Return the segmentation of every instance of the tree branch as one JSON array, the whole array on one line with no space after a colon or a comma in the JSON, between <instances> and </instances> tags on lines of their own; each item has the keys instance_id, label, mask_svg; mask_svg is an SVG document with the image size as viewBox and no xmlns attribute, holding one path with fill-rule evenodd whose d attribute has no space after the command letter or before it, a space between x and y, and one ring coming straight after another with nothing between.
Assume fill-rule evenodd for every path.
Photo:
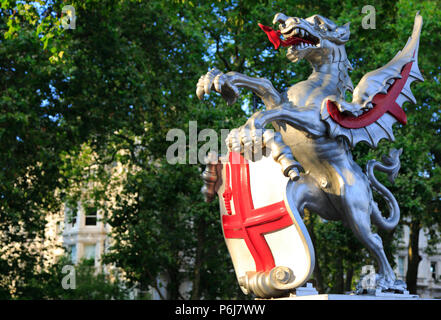
<instances>
[{"instance_id":1,"label":"tree branch","mask_svg":"<svg viewBox=\"0 0 441 320\"><path fill-rule=\"evenodd\" d=\"M162 300L166 300L166 299L162 293L161 293L160 289L157 284L157 278L154 278L148 269L145 269L146 271L147 276L150 278L152 283L154 283L153 287L157 292L161 299Z\"/></svg>"},{"instance_id":2,"label":"tree branch","mask_svg":"<svg viewBox=\"0 0 441 320\"><path fill-rule=\"evenodd\" d=\"M215 55L216 55L221 59L225 66L227 70L231 70L231 67L227 60L222 56L220 55L219 51L219 47L220 39L216 37L212 37L216 40L216 51Z\"/></svg>"}]
</instances>

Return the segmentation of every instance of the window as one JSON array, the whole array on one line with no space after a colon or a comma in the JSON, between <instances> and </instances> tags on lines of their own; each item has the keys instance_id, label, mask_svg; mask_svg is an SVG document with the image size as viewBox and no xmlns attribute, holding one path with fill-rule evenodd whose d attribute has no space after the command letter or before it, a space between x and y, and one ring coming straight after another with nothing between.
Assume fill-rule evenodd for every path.
<instances>
[{"instance_id":1,"label":"window","mask_svg":"<svg viewBox=\"0 0 441 320\"><path fill-rule=\"evenodd\" d=\"M398 259L398 268L399 276L404 277L404 259L406 259L402 256L399 256Z\"/></svg>"},{"instance_id":2,"label":"window","mask_svg":"<svg viewBox=\"0 0 441 320\"><path fill-rule=\"evenodd\" d=\"M97 211L95 207L85 207L85 215L86 213L85 220L85 225L88 226L96 226L97 224Z\"/></svg>"},{"instance_id":3,"label":"window","mask_svg":"<svg viewBox=\"0 0 441 320\"><path fill-rule=\"evenodd\" d=\"M84 259L87 260L91 260L95 261L96 245L97 244L88 244L84 246Z\"/></svg>"},{"instance_id":4,"label":"window","mask_svg":"<svg viewBox=\"0 0 441 320\"><path fill-rule=\"evenodd\" d=\"M66 213L67 223L71 225L71 227L73 227L75 226L77 222L77 218L78 212L77 207L70 205L66 205Z\"/></svg>"},{"instance_id":5,"label":"window","mask_svg":"<svg viewBox=\"0 0 441 320\"><path fill-rule=\"evenodd\" d=\"M437 280L437 263L435 262L431 262L430 265L430 269L431 275L433 280Z\"/></svg>"},{"instance_id":6,"label":"window","mask_svg":"<svg viewBox=\"0 0 441 320\"><path fill-rule=\"evenodd\" d=\"M71 263L76 263L77 259L77 246L75 245L70 245L68 248L69 253L71 261L73 262Z\"/></svg>"}]
</instances>

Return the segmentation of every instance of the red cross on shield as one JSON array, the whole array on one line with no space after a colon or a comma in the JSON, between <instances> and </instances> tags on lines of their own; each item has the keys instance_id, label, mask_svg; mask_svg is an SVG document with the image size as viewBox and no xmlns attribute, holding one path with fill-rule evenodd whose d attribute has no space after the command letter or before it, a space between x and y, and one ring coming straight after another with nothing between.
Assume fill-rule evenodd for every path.
<instances>
[{"instance_id":1,"label":"red cross on shield","mask_svg":"<svg viewBox=\"0 0 441 320\"><path fill-rule=\"evenodd\" d=\"M251 271L269 271L277 266L283 266L291 268L295 274L296 287L304 284L311 274L314 266L314 254L312 244L302 220L295 210L291 210L285 195L288 178L284 177L278 164L270 157L265 157L261 160L256 162L249 162L237 153L230 151L227 162L223 164L222 184L218 191L220 201L222 225L225 239L238 279Z\"/></svg>"}]
</instances>

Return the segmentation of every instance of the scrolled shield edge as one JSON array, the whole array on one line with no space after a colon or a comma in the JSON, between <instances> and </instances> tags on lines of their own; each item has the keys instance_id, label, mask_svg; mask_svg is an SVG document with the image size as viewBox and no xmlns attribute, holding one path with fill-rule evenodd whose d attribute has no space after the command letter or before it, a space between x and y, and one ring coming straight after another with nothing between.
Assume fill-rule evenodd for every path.
<instances>
[{"instance_id":1,"label":"scrolled shield edge","mask_svg":"<svg viewBox=\"0 0 441 320\"><path fill-rule=\"evenodd\" d=\"M295 182L291 181L283 175L278 164L270 157L266 157L256 162L249 162L233 152L221 159L221 181L218 190L223 235L232 260L237 279L241 289L246 294L253 294L260 298L273 298L288 295L307 281L313 272L315 261L314 248L306 227L300 215L288 195L292 193ZM253 201L258 189L265 195L265 186L269 191L272 184L277 186L280 182L280 196L275 201L262 204L261 196L257 201ZM237 213L250 209L254 210L252 214L248 213L246 217L239 217ZM261 244L261 246L253 246L253 241ZM276 228L267 233L269 226ZM254 202L261 202L255 207ZM234 156L237 161L231 161ZM250 232L253 227L254 231Z\"/></svg>"}]
</instances>

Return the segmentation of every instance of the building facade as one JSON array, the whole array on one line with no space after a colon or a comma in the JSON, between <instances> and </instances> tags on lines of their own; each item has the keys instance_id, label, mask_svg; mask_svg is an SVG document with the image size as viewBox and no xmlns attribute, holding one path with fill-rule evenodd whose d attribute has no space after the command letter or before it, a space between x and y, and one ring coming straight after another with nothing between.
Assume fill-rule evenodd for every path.
<instances>
[{"instance_id":1,"label":"building facade","mask_svg":"<svg viewBox=\"0 0 441 320\"><path fill-rule=\"evenodd\" d=\"M435 250L436 254L429 255L426 251L428 244L428 235L422 230L420 230L419 241L419 254L422 259L419 264L418 268L417 285L417 293L422 298L441 298L441 244L437 244ZM405 225L402 242L395 256L395 260L396 264L395 271L398 278L404 281L407 273L409 234L409 228Z\"/></svg>"},{"instance_id":2,"label":"building facade","mask_svg":"<svg viewBox=\"0 0 441 320\"><path fill-rule=\"evenodd\" d=\"M110 226L102 222L102 217L98 210L88 210L79 204L76 208L70 208L65 205L65 211L64 228L62 232L63 244L71 256L72 262L77 263L82 259L93 260L93 264L97 267L102 266L101 257L108 247L109 239L108 235L110 231Z\"/></svg>"}]
</instances>

